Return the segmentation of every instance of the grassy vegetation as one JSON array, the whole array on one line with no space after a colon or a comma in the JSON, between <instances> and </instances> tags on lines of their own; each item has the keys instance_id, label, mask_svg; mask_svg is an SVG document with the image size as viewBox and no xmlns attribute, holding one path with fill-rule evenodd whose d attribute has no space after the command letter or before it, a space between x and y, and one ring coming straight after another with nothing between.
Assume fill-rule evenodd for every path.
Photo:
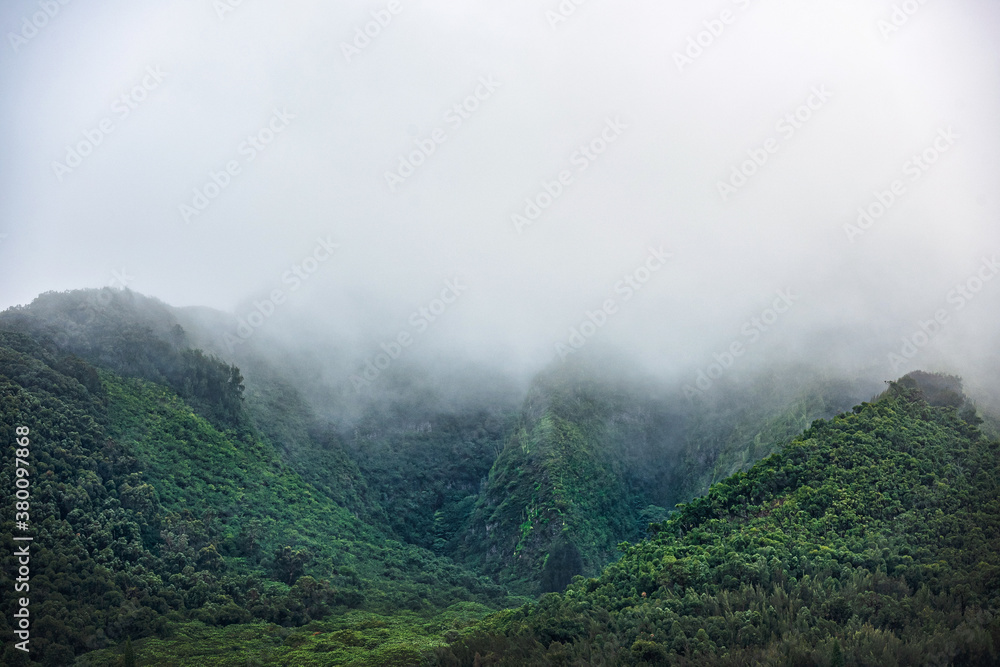
<instances>
[{"instance_id":1,"label":"grassy vegetation","mask_svg":"<svg viewBox=\"0 0 1000 667\"><path fill-rule=\"evenodd\" d=\"M430 664L434 650L445 646L463 630L486 616L493 609L474 603L458 603L435 613L421 613L402 611L386 614L355 610L296 628L263 623L214 627L195 622L176 625L167 638L149 638L133 643L137 665L155 665L165 667L246 667L250 665L275 665L291 667L323 667L337 665L348 667L399 667ZM122 646L87 654L77 663L78 667L108 667L124 664Z\"/></svg>"}]
</instances>

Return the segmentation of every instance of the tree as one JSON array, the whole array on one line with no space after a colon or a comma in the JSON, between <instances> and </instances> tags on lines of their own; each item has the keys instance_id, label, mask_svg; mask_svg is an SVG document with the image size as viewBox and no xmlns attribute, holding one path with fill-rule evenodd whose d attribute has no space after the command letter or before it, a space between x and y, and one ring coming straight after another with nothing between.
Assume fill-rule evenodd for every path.
<instances>
[{"instance_id":1,"label":"tree","mask_svg":"<svg viewBox=\"0 0 1000 667\"><path fill-rule=\"evenodd\" d=\"M835 639L832 649L830 663L831 667L844 667L845 663L840 641Z\"/></svg>"},{"instance_id":2,"label":"tree","mask_svg":"<svg viewBox=\"0 0 1000 667\"><path fill-rule=\"evenodd\" d=\"M123 667L136 667L137 664L134 649L131 642L130 636L126 641L123 653Z\"/></svg>"},{"instance_id":3,"label":"tree","mask_svg":"<svg viewBox=\"0 0 1000 667\"><path fill-rule=\"evenodd\" d=\"M291 586L297 579L304 574L305 567L312 559L312 554L307 548L293 550L291 546L287 546L276 551L274 561L274 571L277 578Z\"/></svg>"}]
</instances>

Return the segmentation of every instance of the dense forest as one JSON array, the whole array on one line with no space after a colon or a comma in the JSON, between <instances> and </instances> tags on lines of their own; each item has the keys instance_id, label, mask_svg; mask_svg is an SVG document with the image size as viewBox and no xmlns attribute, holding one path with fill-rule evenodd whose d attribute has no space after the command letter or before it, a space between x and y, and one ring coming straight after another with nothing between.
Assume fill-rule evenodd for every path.
<instances>
[{"instance_id":1,"label":"dense forest","mask_svg":"<svg viewBox=\"0 0 1000 667\"><path fill-rule=\"evenodd\" d=\"M294 627L329 615L331 609L442 609L464 601L497 605L505 599L502 589L423 549L396 541L363 523L305 481L280 460L270 443L251 429L220 431L166 387L101 371L73 356L63 356L20 334L0 334L0 379L4 404L0 437L13 444L15 427L29 425L33 439L31 511L35 536L32 587L34 624L33 653L42 664L69 665L75 654L163 632L174 623L194 620L212 627L256 621ZM13 457L6 457L1 480L12 489L14 474ZM14 599L4 596L4 631L10 633ZM3 664L24 664L23 656L6 644ZM17 570L11 553L4 554L4 577ZM13 517L5 507L4 530L12 533Z\"/></svg>"},{"instance_id":2,"label":"dense forest","mask_svg":"<svg viewBox=\"0 0 1000 667\"><path fill-rule=\"evenodd\" d=\"M1000 445L982 436L975 410L968 406L955 379L917 373L892 384L882 396L832 420L819 420L780 452L719 483L653 528L654 536L637 544L622 544L623 557L594 578L577 577L565 592L545 594L538 602L493 616L448 648L436 652L440 664L579 665L644 664L691 665L990 665L1000 659Z\"/></svg>"},{"instance_id":3,"label":"dense forest","mask_svg":"<svg viewBox=\"0 0 1000 667\"><path fill-rule=\"evenodd\" d=\"M538 375L519 402L444 403L372 401L348 424L321 417L314 400L278 367L244 350L239 365L209 344L216 332L191 315L125 289L42 294L33 304L0 313L0 434L5 450L0 483L15 488L15 428L31 428L31 657L5 642L0 662L12 665L412 665L563 664L792 665L993 664L1000 652L1000 497L1000 446L955 377L913 373L879 394L866 382L790 370L719 387L712 397L691 403L637 374L586 362L557 364ZM5 594L0 605L2 631L11 636L15 599ZM7 551L0 585L11 591L16 558ZM0 513L5 534L14 533L13 504Z\"/></svg>"}]
</instances>

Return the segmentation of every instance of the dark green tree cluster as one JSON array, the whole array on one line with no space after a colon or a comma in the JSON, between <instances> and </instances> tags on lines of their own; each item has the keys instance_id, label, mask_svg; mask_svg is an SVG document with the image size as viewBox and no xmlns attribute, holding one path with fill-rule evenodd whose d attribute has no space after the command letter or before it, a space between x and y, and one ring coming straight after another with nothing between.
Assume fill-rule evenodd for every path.
<instances>
[{"instance_id":1,"label":"dark green tree cluster","mask_svg":"<svg viewBox=\"0 0 1000 667\"><path fill-rule=\"evenodd\" d=\"M349 448L364 477L379 482L378 500L385 509L389 526L404 541L430 549L439 554L454 555L457 550L459 537L474 508L481 485L503 445L510 418L484 411L459 414L430 414L418 423L393 424L383 415L372 415L354 426Z\"/></svg>"}]
</instances>

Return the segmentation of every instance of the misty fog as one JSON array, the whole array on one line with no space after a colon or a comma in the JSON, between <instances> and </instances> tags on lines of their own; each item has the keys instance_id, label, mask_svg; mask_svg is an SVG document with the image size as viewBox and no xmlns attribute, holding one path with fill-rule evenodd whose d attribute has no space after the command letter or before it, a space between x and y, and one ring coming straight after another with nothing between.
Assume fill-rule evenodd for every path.
<instances>
[{"instance_id":1,"label":"misty fog","mask_svg":"<svg viewBox=\"0 0 1000 667\"><path fill-rule=\"evenodd\" d=\"M309 374L302 380L341 396L390 391L393 369L421 366L443 382L487 367L497 382L482 391L511 394L540 368L582 355L619 355L680 391L708 391L717 382L796 361L885 381L917 368L962 374L971 392L995 380L1000 290L998 168L1000 100L999 7L987 0L804 3L787 0L737 0L666 7L654 2L573 1L478 3L216 1L90 4L17 1L4 3L0 156L0 309L29 302L41 292L92 287L126 288L190 309L191 320L212 321L219 337L201 344L228 359L256 353Z\"/></svg>"}]
</instances>

